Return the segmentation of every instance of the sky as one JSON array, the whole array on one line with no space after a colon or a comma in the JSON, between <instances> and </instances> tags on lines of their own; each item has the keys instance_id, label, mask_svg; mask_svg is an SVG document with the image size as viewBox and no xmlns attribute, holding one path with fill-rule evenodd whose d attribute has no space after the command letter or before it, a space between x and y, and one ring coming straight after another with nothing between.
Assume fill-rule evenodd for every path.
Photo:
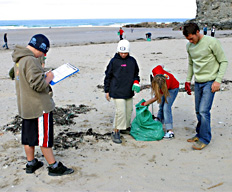
<instances>
[{"instance_id":1,"label":"sky","mask_svg":"<svg viewBox=\"0 0 232 192\"><path fill-rule=\"evenodd\" d=\"M196 14L196 0L35 0L0 0L0 5L1 9L0 14L0 20L18 20L51 19L88 19L111 18L195 18Z\"/></svg>"}]
</instances>

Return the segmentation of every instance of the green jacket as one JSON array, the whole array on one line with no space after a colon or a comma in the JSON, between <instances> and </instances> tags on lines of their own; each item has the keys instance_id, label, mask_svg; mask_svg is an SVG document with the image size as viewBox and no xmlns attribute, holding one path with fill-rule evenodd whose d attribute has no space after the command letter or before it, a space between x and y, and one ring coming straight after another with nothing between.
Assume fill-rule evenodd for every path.
<instances>
[{"instance_id":1,"label":"green jacket","mask_svg":"<svg viewBox=\"0 0 232 192\"><path fill-rule=\"evenodd\" d=\"M13 60L15 63L14 67L15 79L16 88L17 100L19 115L24 119L32 119L37 118L41 116L45 113L51 112L55 107L54 101L51 96L52 91L50 86L45 80L45 74L40 62L39 63L39 59L35 58L33 53L29 49L22 47L16 46L16 47L12 55Z\"/></svg>"},{"instance_id":2,"label":"green jacket","mask_svg":"<svg viewBox=\"0 0 232 192\"><path fill-rule=\"evenodd\" d=\"M203 38L196 44L191 43L189 42L186 47L187 47L189 61L187 78L186 81L190 83L192 78L193 74L196 82L201 83L210 81L214 80L220 83L221 83L223 77L226 71L227 66L228 62L225 55L220 43L217 39L209 36L203 36Z\"/></svg>"}]
</instances>

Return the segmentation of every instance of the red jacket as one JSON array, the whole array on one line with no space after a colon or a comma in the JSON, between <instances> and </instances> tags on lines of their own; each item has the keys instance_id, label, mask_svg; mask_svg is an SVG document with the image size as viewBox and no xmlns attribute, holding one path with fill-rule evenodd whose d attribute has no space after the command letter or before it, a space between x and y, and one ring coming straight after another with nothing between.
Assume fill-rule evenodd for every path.
<instances>
[{"instance_id":1,"label":"red jacket","mask_svg":"<svg viewBox=\"0 0 232 192\"><path fill-rule=\"evenodd\" d=\"M124 31L121 29L119 31L120 35L122 35Z\"/></svg>"},{"instance_id":2,"label":"red jacket","mask_svg":"<svg viewBox=\"0 0 232 192\"><path fill-rule=\"evenodd\" d=\"M156 66L152 71L154 77L155 76L159 74L161 74L165 76L166 77L166 81L167 87L168 89L172 89L179 88L179 83L175 77L170 73L164 70L161 65Z\"/></svg>"}]
</instances>

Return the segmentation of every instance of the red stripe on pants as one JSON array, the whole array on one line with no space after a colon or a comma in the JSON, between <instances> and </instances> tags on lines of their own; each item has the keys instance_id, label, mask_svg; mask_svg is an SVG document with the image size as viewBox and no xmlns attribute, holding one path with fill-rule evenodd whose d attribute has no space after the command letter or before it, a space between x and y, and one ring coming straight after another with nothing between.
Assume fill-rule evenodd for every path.
<instances>
[{"instance_id":1,"label":"red stripe on pants","mask_svg":"<svg viewBox=\"0 0 232 192\"><path fill-rule=\"evenodd\" d=\"M44 116L44 138L43 145L41 146L45 147L48 147L48 136L49 122L49 113L44 113L43 118Z\"/></svg>"}]
</instances>

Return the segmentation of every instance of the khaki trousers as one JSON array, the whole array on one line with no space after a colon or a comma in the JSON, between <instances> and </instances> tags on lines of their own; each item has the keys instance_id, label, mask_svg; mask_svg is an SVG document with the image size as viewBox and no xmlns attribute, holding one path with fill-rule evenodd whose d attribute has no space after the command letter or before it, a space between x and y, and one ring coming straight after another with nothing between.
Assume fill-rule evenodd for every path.
<instances>
[{"instance_id":1,"label":"khaki trousers","mask_svg":"<svg viewBox=\"0 0 232 192\"><path fill-rule=\"evenodd\" d=\"M133 98L129 98L131 99L112 99L114 100L115 108L114 128L115 129L121 130L125 130L126 128L130 127L131 118L133 110Z\"/></svg>"}]
</instances>

